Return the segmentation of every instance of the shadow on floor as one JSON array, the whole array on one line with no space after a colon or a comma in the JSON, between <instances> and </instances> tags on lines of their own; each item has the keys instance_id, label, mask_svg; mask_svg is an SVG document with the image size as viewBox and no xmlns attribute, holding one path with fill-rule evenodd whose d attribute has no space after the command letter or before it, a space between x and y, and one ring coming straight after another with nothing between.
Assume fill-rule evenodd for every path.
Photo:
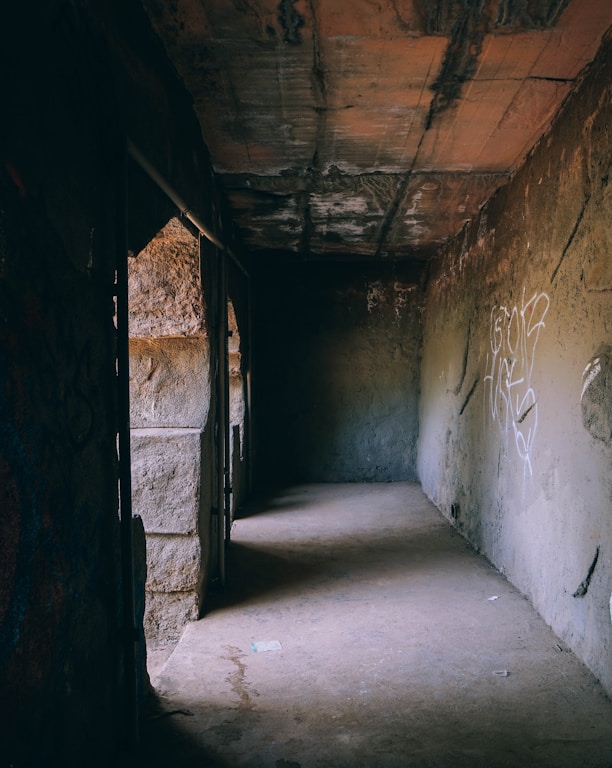
<instances>
[{"instance_id":1,"label":"shadow on floor","mask_svg":"<svg viewBox=\"0 0 612 768\"><path fill-rule=\"evenodd\" d=\"M330 536L309 540L307 544L291 541L260 541L253 543L230 542L226 554L227 579L225 588L211 591L203 617L226 607L266 600L300 591L320 591L325 588L336 589L344 582L346 586L357 583L363 586L392 574L398 567L406 575L412 574L419 581L444 571L447 575L453 568L454 549L465 550L473 554L472 550L453 528L445 525L443 531L437 526L429 528L412 530L399 538L396 530L382 529L365 537ZM480 558L481 567L492 568L484 558Z\"/></svg>"},{"instance_id":2,"label":"shadow on floor","mask_svg":"<svg viewBox=\"0 0 612 768\"><path fill-rule=\"evenodd\" d=\"M559 641L519 593L457 534L413 485L316 488L286 492L265 512L241 520L227 554L228 587L216 596L202 621L190 623L156 683L159 689L142 727L142 746L124 757L119 766L246 768L612 768L612 706L595 679ZM279 652L261 654L253 645L257 641L279 641Z\"/></svg>"},{"instance_id":3,"label":"shadow on floor","mask_svg":"<svg viewBox=\"0 0 612 768\"><path fill-rule=\"evenodd\" d=\"M185 721L193 718L193 713L188 708L177 708L175 704L166 701L156 693L152 692L142 719L139 742L138 746L132 747L123 751L117 764L117 768L228 768L231 764L221 759L212 748L208 748L202 743L202 739L185 729Z\"/></svg>"}]
</instances>

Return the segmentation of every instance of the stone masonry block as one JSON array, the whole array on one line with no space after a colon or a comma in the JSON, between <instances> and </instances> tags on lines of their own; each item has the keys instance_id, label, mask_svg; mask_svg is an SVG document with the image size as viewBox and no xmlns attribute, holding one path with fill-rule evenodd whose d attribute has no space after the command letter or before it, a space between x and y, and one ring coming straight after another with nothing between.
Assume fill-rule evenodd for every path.
<instances>
[{"instance_id":1,"label":"stone masonry block","mask_svg":"<svg viewBox=\"0 0 612 768\"><path fill-rule=\"evenodd\" d=\"M211 393L209 370L209 343L205 337L188 338L130 339L130 409L131 427L136 428L162 427L175 428L204 428L208 415Z\"/></svg>"},{"instance_id":2,"label":"stone masonry block","mask_svg":"<svg viewBox=\"0 0 612 768\"><path fill-rule=\"evenodd\" d=\"M131 437L132 471L132 502L134 514L141 515L146 533L190 534L197 531L200 502L201 432L196 429L148 429L144 430L132 430Z\"/></svg>"},{"instance_id":3,"label":"stone masonry block","mask_svg":"<svg viewBox=\"0 0 612 768\"><path fill-rule=\"evenodd\" d=\"M202 581L201 546L198 536L147 535L147 590L173 592L194 590L198 591Z\"/></svg>"},{"instance_id":4,"label":"stone masonry block","mask_svg":"<svg viewBox=\"0 0 612 768\"><path fill-rule=\"evenodd\" d=\"M146 596L146 604L144 620L144 631L148 642L165 641L174 641L178 640L186 623L198 619L199 601L198 594L194 591L171 593L147 591Z\"/></svg>"},{"instance_id":5,"label":"stone masonry block","mask_svg":"<svg viewBox=\"0 0 612 768\"><path fill-rule=\"evenodd\" d=\"M200 278L200 267L198 239L175 217L165 226L135 258L130 259L128 264L129 316L130 336L146 337L206 335L205 310Z\"/></svg>"}]
</instances>

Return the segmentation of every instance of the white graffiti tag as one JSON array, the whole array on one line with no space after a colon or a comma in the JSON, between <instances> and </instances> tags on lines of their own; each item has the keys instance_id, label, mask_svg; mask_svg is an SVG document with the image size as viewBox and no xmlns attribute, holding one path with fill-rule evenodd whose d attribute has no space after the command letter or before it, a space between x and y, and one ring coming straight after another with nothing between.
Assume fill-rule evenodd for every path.
<instances>
[{"instance_id":1,"label":"white graffiti tag","mask_svg":"<svg viewBox=\"0 0 612 768\"><path fill-rule=\"evenodd\" d=\"M519 455L532 476L531 453L538 424L538 403L531 382L536 350L540 334L545 325L544 320L551 303L546 293L534 294L529 300L525 300L524 288L520 307L494 306L491 312L490 329L491 352L487 354L487 374L483 379L489 384L486 389L492 418L499 423L502 433L507 437L512 435Z\"/></svg>"}]
</instances>

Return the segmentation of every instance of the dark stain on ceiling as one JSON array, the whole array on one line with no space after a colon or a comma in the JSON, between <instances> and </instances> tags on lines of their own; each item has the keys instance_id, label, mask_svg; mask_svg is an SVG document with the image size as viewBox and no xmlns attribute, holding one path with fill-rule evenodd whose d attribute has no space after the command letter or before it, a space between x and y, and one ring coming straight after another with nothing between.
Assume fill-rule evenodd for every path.
<instances>
[{"instance_id":1,"label":"dark stain on ceiling","mask_svg":"<svg viewBox=\"0 0 612 768\"><path fill-rule=\"evenodd\" d=\"M547 128L612 23L612 3L597 0L283 0L142 0L143 7L189 93L216 171L225 188L236 223L250 251L329 259L426 259L467 222L518 167Z\"/></svg>"}]
</instances>

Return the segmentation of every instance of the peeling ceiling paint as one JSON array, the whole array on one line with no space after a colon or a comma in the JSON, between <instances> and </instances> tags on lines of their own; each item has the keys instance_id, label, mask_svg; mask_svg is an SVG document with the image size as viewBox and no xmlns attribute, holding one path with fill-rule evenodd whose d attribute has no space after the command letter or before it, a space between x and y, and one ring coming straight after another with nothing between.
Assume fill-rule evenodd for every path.
<instances>
[{"instance_id":1,"label":"peeling ceiling paint","mask_svg":"<svg viewBox=\"0 0 612 768\"><path fill-rule=\"evenodd\" d=\"M173 64L191 94L205 141L247 246L253 252L274 251L331 259L353 255L368 259L423 259L456 234L516 169L550 124L583 68L591 61L612 19L612 3L593 0L336 0L332 3L313 0L141 0Z\"/></svg>"}]
</instances>

